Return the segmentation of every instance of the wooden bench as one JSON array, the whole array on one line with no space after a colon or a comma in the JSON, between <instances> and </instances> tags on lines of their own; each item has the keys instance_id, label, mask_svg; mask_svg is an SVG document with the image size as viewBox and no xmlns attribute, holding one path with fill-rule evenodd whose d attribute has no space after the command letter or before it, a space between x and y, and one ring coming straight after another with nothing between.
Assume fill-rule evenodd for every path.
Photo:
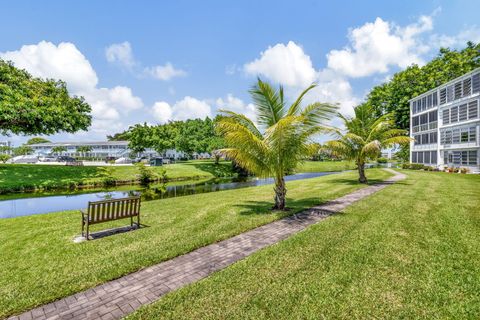
<instances>
[{"instance_id":1,"label":"wooden bench","mask_svg":"<svg viewBox=\"0 0 480 320\"><path fill-rule=\"evenodd\" d=\"M131 218L131 227L134 223L132 218L137 217L136 225L140 228L140 202L141 204L140 196L135 196L126 198L107 200L102 201L88 202L88 207L86 211L81 210L82 216L82 236L88 240L90 235L89 230L89 226L95 224L111 221L127 218ZM84 233L86 228L86 234Z\"/></svg>"}]
</instances>

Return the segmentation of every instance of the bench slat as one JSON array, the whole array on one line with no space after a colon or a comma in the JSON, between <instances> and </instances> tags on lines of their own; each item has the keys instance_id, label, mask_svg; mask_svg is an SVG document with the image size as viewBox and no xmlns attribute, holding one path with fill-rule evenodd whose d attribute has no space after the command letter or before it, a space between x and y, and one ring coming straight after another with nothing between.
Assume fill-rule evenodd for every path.
<instances>
[{"instance_id":1,"label":"bench slat","mask_svg":"<svg viewBox=\"0 0 480 320\"><path fill-rule=\"evenodd\" d=\"M137 216L140 212L140 197L132 197L120 199L105 200L94 202L89 202L88 207L87 213L88 213L89 224L93 224L98 223L120 219Z\"/></svg>"}]
</instances>

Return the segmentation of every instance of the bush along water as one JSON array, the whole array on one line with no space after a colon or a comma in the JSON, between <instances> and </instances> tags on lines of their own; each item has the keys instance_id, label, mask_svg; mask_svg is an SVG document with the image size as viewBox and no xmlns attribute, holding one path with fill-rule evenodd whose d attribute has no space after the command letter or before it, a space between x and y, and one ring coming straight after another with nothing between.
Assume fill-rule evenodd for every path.
<instances>
[{"instance_id":1,"label":"bush along water","mask_svg":"<svg viewBox=\"0 0 480 320\"><path fill-rule=\"evenodd\" d=\"M147 167L145 164L140 162L140 163L135 164L139 171L139 179L141 184L147 184L154 181L166 181L167 179L166 170L163 168L160 169L158 173L154 171L151 167Z\"/></svg>"},{"instance_id":2,"label":"bush along water","mask_svg":"<svg viewBox=\"0 0 480 320\"><path fill-rule=\"evenodd\" d=\"M99 177L105 186L112 186L116 184L116 180L113 173L113 169L110 167L100 167L98 170L97 177Z\"/></svg>"}]
</instances>

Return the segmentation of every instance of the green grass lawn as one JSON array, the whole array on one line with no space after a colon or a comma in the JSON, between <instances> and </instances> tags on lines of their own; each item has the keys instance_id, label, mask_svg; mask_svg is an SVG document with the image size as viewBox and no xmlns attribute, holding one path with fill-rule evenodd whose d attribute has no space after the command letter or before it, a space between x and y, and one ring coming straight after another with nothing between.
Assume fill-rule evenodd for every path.
<instances>
[{"instance_id":1,"label":"green grass lawn","mask_svg":"<svg viewBox=\"0 0 480 320\"><path fill-rule=\"evenodd\" d=\"M91 166L77 167L57 165L0 164L0 194L4 193L20 191L31 191L37 189L48 189L52 190L59 189L74 188L80 185L89 187L101 183L102 179L98 176L100 167ZM184 180L204 178L225 177L230 177L235 175L229 161L222 161L216 166L212 160L193 160L191 161L185 161L159 167L152 167L155 171L159 172L162 168L166 169L167 180ZM321 162L305 161L297 170L297 172L313 172L340 171L356 168L351 162L342 161L334 162ZM113 176L115 180L121 182L136 181L138 173L138 168L134 166L112 166Z\"/></svg>"},{"instance_id":2,"label":"green grass lawn","mask_svg":"<svg viewBox=\"0 0 480 320\"><path fill-rule=\"evenodd\" d=\"M343 213L335 215L276 245L267 248L199 282L171 293L152 305L145 307L133 315L131 319L373 319L480 319L480 176L425 172L403 171L409 178L391 186L347 208Z\"/></svg>"},{"instance_id":3,"label":"green grass lawn","mask_svg":"<svg viewBox=\"0 0 480 320\"><path fill-rule=\"evenodd\" d=\"M72 211L5 219L0 219L0 318L29 309L102 283L151 265L191 251L199 247L227 238L311 206L333 199L362 187L357 182L356 172L346 172L341 174L303 180L288 182L287 204L292 210L288 212L272 212L273 194L271 185L210 193L146 202L142 204L142 222L149 226L142 229L97 240L76 244L71 241L80 231L80 212ZM370 181L386 178L391 175L383 170L373 169L368 171ZM97 225L96 229L129 223L125 220L110 224Z\"/></svg>"},{"instance_id":4,"label":"green grass lawn","mask_svg":"<svg viewBox=\"0 0 480 320\"><path fill-rule=\"evenodd\" d=\"M356 168L355 164L350 161L304 161L299 167L296 171L299 172L328 172L335 171L352 170Z\"/></svg>"},{"instance_id":5,"label":"green grass lawn","mask_svg":"<svg viewBox=\"0 0 480 320\"><path fill-rule=\"evenodd\" d=\"M8 165L0 165L0 193L4 193L12 191L19 191L23 189L54 188L59 188L68 186L73 184L82 184L89 185L100 182L101 178L98 177L99 171L99 167L90 166L78 167L59 165ZM166 169L167 179L187 179L219 177L232 176L231 163L227 161L223 161L216 165L210 160L194 160L162 166ZM137 179L138 169L134 166L112 166L114 178L119 181L128 181ZM154 171L159 171L162 167L153 167Z\"/></svg>"}]
</instances>

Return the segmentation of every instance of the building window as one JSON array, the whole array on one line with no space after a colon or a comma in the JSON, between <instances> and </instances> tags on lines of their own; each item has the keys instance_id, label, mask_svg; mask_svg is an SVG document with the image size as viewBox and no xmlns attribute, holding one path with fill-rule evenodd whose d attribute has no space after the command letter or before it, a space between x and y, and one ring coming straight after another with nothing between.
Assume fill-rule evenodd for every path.
<instances>
[{"instance_id":1,"label":"building window","mask_svg":"<svg viewBox=\"0 0 480 320\"><path fill-rule=\"evenodd\" d=\"M478 73L472 76L472 93L475 93L480 92L480 73Z\"/></svg>"},{"instance_id":2,"label":"building window","mask_svg":"<svg viewBox=\"0 0 480 320\"><path fill-rule=\"evenodd\" d=\"M468 151L468 165L473 165L471 166L477 165L478 161L477 159L478 157L477 151L473 150L474 151Z\"/></svg>"},{"instance_id":3,"label":"building window","mask_svg":"<svg viewBox=\"0 0 480 320\"><path fill-rule=\"evenodd\" d=\"M443 124L449 124L450 122L450 113L448 109L444 110L443 109L442 114Z\"/></svg>"},{"instance_id":4,"label":"building window","mask_svg":"<svg viewBox=\"0 0 480 320\"><path fill-rule=\"evenodd\" d=\"M469 77L463 81L463 97L469 96L471 93L471 78Z\"/></svg>"},{"instance_id":5,"label":"building window","mask_svg":"<svg viewBox=\"0 0 480 320\"><path fill-rule=\"evenodd\" d=\"M450 108L450 122L453 123L458 122L458 106L457 106Z\"/></svg>"},{"instance_id":6,"label":"building window","mask_svg":"<svg viewBox=\"0 0 480 320\"><path fill-rule=\"evenodd\" d=\"M444 88L440 90L440 103L441 105L446 103L446 88Z\"/></svg>"},{"instance_id":7,"label":"building window","mask_svg":"<svg viewBox=\"0 0 480 320\"><path fill-rule=\"evenodd\" d=\"M461 81L454 83L454 99L456 100L461 98L462 96L462 83Z\"/></svg>"},{"instance_id":8,"label":"building window","mask_svg":"<svg viewBox=\"0 0 480 320\"><path fill-rule=\"evenodd\" d=\"M474 119L478 117L478 100L475 100L468 103L468 119Z\"/></svg>"},{"instance_id":9,"label":"building window","mask_svg":"<svg viewBox=\"0 0 480 320\"><path fill-rule=\"evenodd\" d=\"M464 104L459 106L459 121L462 121L467 120L467 104Z\"/></svg>"},{"instance_id":10,"label":"building window","mask_svg":"<svg viewBox=\"0 0 480 320\"><path fill-rule=\"evenodd\" d=\"M469 130L469 142L475 142L476 140L476 127L470 127Z\"/></svg>"},{"instance_id":11,"label":"building window","mask_svg":"<svg viewBox=\"0 0 480 320\"><path fill-rule=\"evenodd\" d=\"M437 151L431 151L431 163L436 164L437 164Z\"/></svg>"},{"instance_id":12,"label":"building window","mask_svg":"<svg viewBox=\"0 0 480 320\"><path fill-rule=\"evenodd\" d=\"M451 85L447 87L447 102L450 102L454 100L453 97L454 99L454 90L453 85Z\"/></svg>"}]
</instances>

